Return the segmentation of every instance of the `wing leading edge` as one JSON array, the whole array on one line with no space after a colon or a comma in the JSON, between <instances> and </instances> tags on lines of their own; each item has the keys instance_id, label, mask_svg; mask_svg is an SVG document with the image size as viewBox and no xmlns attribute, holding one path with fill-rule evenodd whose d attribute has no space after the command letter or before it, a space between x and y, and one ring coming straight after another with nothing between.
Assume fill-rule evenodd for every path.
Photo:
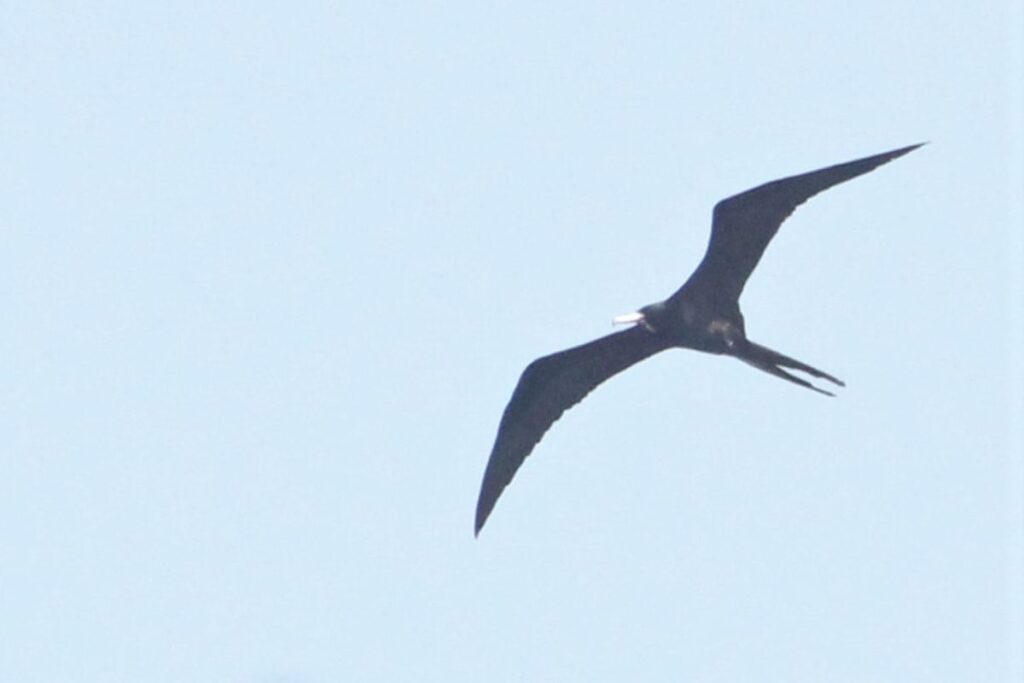
<instances>
[{"instance_id":1,"label":"wing leading edge","mask_svg":"<svg viewBox=\"0 0 1024 683\"><path fill-rule=\"evenodd\" d=\"M705 255L695 271L674 297L678 296L685 290L698 290L707 296L724 301L737 301L749 276L758 263L768 244L784 221L805 201L828 188L866 173L916 149L924 142L883 153L770 182L722 200L714 207L711 237Z\"/></svg>"}]
</instances>

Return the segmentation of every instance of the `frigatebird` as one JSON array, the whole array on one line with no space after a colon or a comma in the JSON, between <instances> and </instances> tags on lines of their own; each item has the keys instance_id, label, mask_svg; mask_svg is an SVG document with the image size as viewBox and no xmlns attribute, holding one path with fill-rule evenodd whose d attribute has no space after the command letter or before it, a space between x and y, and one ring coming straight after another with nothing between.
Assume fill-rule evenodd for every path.
<instances>
[{"instance_id":1,"label":"frigatebird","mask_svg":"<svg viewBox=\"0 0 1024 683\"><path fill-rule=\"evenodd\" d=\"M635 313L615 317L612 322L634 326L582 345L534 360L523 372L503 414L484 475L476 510L475 531L478 535L498 499L524 461L552 424L564 413L605 380L656 353L675 347L733 356L761 370L830 397L834 394L784 370L789 368L843 387L844 382L825 372L748 340L738 301L747 280L782 223L805 201L830 187L866 173L919 147L923 143L773 181L722 200L714 207L710 240L704 257L687 281L666 300L645 306Z\"/></svg>"}]
</instances>

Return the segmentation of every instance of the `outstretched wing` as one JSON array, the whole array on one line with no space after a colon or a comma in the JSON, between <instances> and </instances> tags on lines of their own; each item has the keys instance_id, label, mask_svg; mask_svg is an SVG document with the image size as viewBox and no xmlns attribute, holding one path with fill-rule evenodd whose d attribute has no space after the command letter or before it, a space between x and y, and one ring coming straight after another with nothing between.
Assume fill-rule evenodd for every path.
<instances>
[{"instance_id":1,"label":"outstretched wing","mask_svg":"<svg viewBox=\"0 0 1024 683\"><path fill-rule=\"evenodd\" d=\"M722 301L737 301L748 278L781 225L798 206L813 196L835 185L866 173L921 146L921 143L880 154L773 181L720 201L714 208L711 238L705 256L695 271L675 296L698 291L705 296Z\"/></svg>"},{"instance_id":2,"label":"outstretched wing","mask_svg":"<svg viewBox=\"0 0 1024 683\"><path fill-rule=\"evenodd\" d=\"M553 423L567 410L577 403L602 382L638 362L670 346L661 335L654 335L639 325L576 347L535 360L525 369L503 414L485 472L476 510L475 531L479 532L501 494L523 462Z\"/></svg>"}]
</instances>

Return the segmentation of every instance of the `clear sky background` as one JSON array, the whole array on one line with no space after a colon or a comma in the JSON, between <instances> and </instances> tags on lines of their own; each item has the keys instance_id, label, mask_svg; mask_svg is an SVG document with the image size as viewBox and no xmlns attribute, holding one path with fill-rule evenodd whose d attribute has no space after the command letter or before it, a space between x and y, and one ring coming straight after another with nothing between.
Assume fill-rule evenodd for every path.
<instances>
[{"instance_id":1,"label":"clear sky background","mask_svg":"<svg viewBox=\"0 0 1024 683\"><path fill-rule=\"evenodd\" d=\"M269 3L5 2L0 14L0 681L34 682L635 681L1020 681L1022 676L1022 307L1022 31L1021 2L781 3ZM611 332L610 318L671 294L703 255L714 202L762 182L929 139L931 145L813 199L784 224L741 300L751 338L844 378L849 385L831 400L719 356L669 351L610 381L556 424L502 498L479 540L472 536L473 505L500 414L522 369L531 359Z\"/></svg>"}]
</instances>

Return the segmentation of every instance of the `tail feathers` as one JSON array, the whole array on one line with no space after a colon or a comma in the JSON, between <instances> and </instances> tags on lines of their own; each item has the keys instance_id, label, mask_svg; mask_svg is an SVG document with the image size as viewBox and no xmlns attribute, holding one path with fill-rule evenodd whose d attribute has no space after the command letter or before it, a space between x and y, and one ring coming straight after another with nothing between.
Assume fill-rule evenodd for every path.
<instances>
[{"instance_id":1,"label":"tail feathers","mask_svg":"<svg viewBox=\"0 0 1024 683\"><path fill-rule=\"evenodd\" d=\"M831 392L817 387L805 380L785 371L783 367L797 370L808 374L813 377L826 380L838 386L845 386L844 382L825 372L765 347L748 341L742 352L735 355L752 366L775 376L825 395L836 396Z\"/></svg>"}]
</instances>

